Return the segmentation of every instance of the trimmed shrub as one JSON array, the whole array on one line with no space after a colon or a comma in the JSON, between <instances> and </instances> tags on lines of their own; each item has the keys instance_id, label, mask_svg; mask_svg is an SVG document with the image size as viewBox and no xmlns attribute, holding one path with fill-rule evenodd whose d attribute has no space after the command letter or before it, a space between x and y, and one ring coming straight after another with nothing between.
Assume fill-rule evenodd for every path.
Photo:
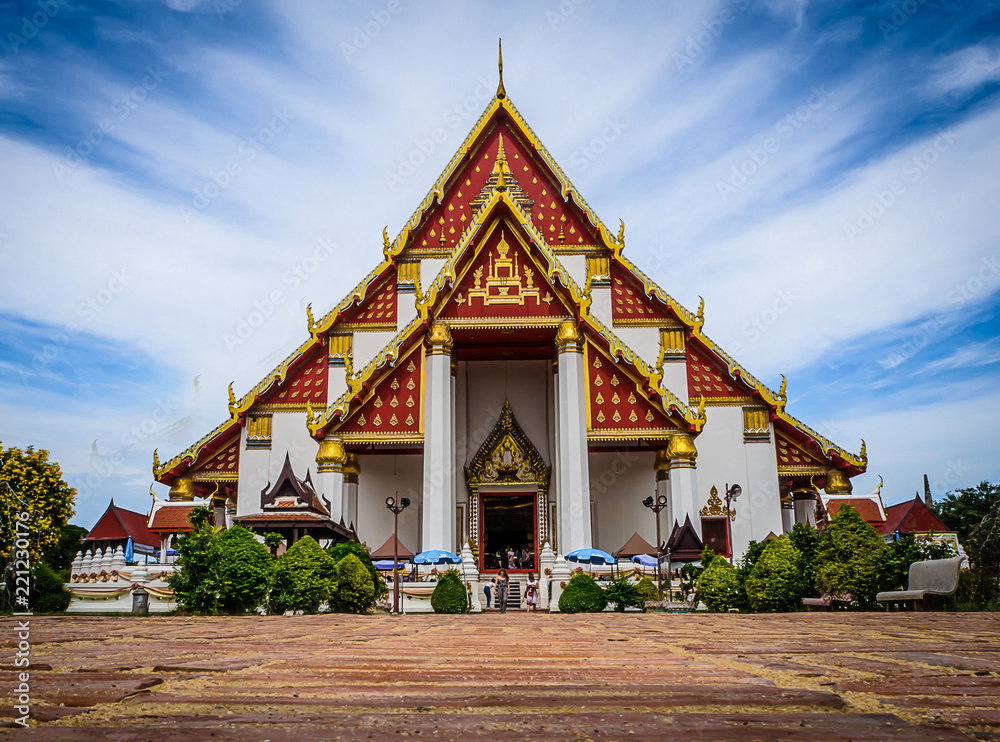
<instances>
[{"instance_id":1,"label":"trimmed shrub","mask_svg":"<svg viewBox=\"0 0 1000 742\"><path fill-rule=\"evenodd\" d=\"M623 612L629 607L644 608L644 601L640 599L639 592L637 585L632 583L627 576L620 576L611 580L607 587L604 591L608 602L613 605L616 612Z\"/></svg>"},{"instance_id":2,"label":"trimmed shrub","mask_svg":"<svg viewBox=\"0 0 1000 742\"><path fill-rule=\"evenodd\" d=\"M352 554L358 558L368 571L376 590L376 600L389 592L386 584L381 578L371 559L369 552L363 544L356 542L345 542L329 547L328 552L336 564L349 554Z\"/></svg>"},{"instance_id":3,"label":"trimmed shrub","mask_svg":"<svg viewBox=\"0 0 1000 742\"><path fill-rule=\"evenodd\" d=\"M38 562L34 568L34 586L30 594L32 610L47 613L64 612L70 603L72 596L64 586L63 579L46 562Z\"/></svg>"},{"instance_id":4,"label":"trimmed shrub","mask_svg":"<svg viewBox=\"0 0 1000 742\"><path fill-rule=\"evenodd\" d=\"M738 572L727 560L715 557L697 579L695 594L695 599L704 602L710 612L724 612L738 605L740 594L740 582Z\"/></svg>"},{"instance_id":5,"label":"trimmed shrub","mask_svg":"<svg viewBox=\"0 0 1000 742\"><path fill-rule=\"evenodd\" d=\"M323 602L330 600L335 566L333 559L311 536L305 536L288 549L277 562L270 599L270 608L273 613L283 613L288 610L315 613Z\"/></svg>"},{"instance_id":6,"label":"trimmed shrub","mask_svg":"<svg viewBox=\"0 0 1000 742\"><path fill-rule=\"evenodd\" d=\"M351 553L342 558L336 565L335 570L336 589L333 595L333 606L338 612L357 613L364 613L373 609L376 601L376 586L369 573L361 561L355 554Z\"/></svg>"},{"instance_id":7,"label":"trimmed shrub","mask_svg":"<svg viewBox=\"0 0 1000 742\"><path fill-rule=\"evenodd\" d=\"M804 584L801 566L801 555L787 536L782 536L767 543L763 551L746 580L745 589L750 606L758 612L794 611L800 604Z\"/></svg>"},{"instance_id":8,"label":"trimmed shrub","mask_svg":"<svg viewBox=\"0 0 1000 742\"><path fill-rule=\"evenodd\" d=\"M843 505L820 535L816 556L816 575L823 591L838 594L850 593L858 604L864 607L872 607L878 589L886 545L871 525L864 520L851 505Z\"/></svg>"},{"instance_id":9,"label":"trimmed shrub","mask_svg":"<svg viewBox=\"0 0 1000 742\"><path fill-rule=\"evenodd\" d=\"M219 607L223 612L236 615L254 611L266 601L274 566L274 560L267 548L256 539L253 532L239 525L235 525L217 536L219 556Z\"/></svg>"},{"instance_id":10,"label":"trimmed shrub","mask_svg":"<svg viewBox=\"0 0 1000 742\"><path fill-rule=\"evenodd\" d=\"M179 553L176 570L168 576L167 582L182 610L194 614L215 614L219 612L219 594L220 588L219 565L220 561L216 533L209 520L212 512L208 507L199 507L194 509L189 517L193 530L181 536L175 545Z\"/></svg>"},{"instance_id":11,"label":"trimmed shrub","mask_svg":"<svg viewBox=\"0 0 1000 742\"><path fill-rule=\"evenodd\" d=\"M558 603L560 612L567 613L575 613L598 612L603 611L607 604L607 597L604 590L598 586L591 574L581 572L571 577L566 587L561 594Z\"/></svg>"},{"instance_id":12,"label":"trimmed shrub","mask_svg":"<svg viewBox=\"0 0 1000 742\"><path fill-rule=\"evenodd\" d=\"M658 595L655 583L648 577L643 577L636 586L640 602L644 605L646 601L656 601L660 599Z\"/></svg>"},{"instance_id":13,"label":"trimmed shrub","mask_svg":"<svg viewBox=\"0 0 1000 742\"><path fill-rule=\"evenodd\" d=\"M789 537L793 546L799 551L801 558L800 562L802 586L802 597L819 596L821 592L820 586L816 574L816 554L819 543L819 532L815 528L802 523L796 523L793 527Z\"/></svg>"},{"instance_id":14,"label":"trimmed shrub","mask_svg":"<svg viewBox=\"0 0 1000 742\"><path fill-rule=\"evenodd\" d=\"M448 570L438 581L432 594L431 601L432 607L435 613L466 613L468 606L468 600L467 591L456 570Z\"/></svg>"}]
</instances>

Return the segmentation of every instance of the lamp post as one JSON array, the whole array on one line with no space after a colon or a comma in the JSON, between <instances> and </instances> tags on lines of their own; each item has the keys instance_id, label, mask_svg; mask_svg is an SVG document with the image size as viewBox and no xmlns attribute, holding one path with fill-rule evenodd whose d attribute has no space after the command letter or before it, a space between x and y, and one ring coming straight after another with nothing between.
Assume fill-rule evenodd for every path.
<instances>
[{"instance_id":1,"label":"lamp post","mask_svg":"<svg viewBox=\"0 0 1000 742\"><path fill-rule=\"evenodd\" d=\"M395 498L391 496L386 498L386 506L394 515L394 535L393 558L393 612L399 614L399 593L398 570L398 517L401 512L410 505L410 499L405 497L399 499L398 505Z\"/></svg>"},{"instance_id":2,"label":"lamp post","mask_svg":"<svg viewBox=\"0 0 1000 742\"><path fill-rule=\"evenodd\" d=\"M660 519L659 513L668 506L668 498L664 494L657 497L650 495L643 500L643 505L650 509L655 513L656 519L656 552L657 564L656 569L657 581L658 599L662 599L662 593L660 560L661 550Z\"/></svg>"},{"instance_id":3,"label":"lamp post","mask_svg":"<svg viewBox=\"0 0 1000 742\"><path fill-rule=\"evenodd\" d=\"M725 510L727 518L726 522L729 538L730 561L733 563L732 550L732 535L731 524L735 517L735 510L731 509L730 504L738 498L742 493L742 489L740 485L734 483L731 487L727 482L725 497Z\"/></svg>"}]
</instances>

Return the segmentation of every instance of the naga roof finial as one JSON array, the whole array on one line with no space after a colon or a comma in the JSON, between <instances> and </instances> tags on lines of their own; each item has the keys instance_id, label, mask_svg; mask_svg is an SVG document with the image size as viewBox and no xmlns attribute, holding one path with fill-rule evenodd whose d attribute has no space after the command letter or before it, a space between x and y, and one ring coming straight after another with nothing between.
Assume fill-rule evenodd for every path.
<instances>
[{"instance_id":1,"label":"naga roof finial","mask_svg":"<svg viewBox=\"0 0 1000 742\"><path fill-rule=\"evenodd\" d=\"M782 382L779 389L778 395L783 401L787 401L787 378L782 374Z\"/></svg>"},{"instance_id":2,"label":"naga roof finial","mask_svg":"<svg viewBox=\"0 0 1000 742\"><path fill-rule=\"evenodd\" d=\"M861 443L861 448L859 454L859 458L866 462L867 462L866 442L862 438ZM881 481L881 475L880 478Z\"/></svg>"},{"instance_id":3,"label":"naga roof finial","mask_svg":"<svg viewBox=\"0 0 1000 742\"><path fill-rule=\"evenodd\" d=\"M697 311L696 318L698 323L704 323L704 314L705 302L703 297L699 296L700 301L698 310Z\"/></svg>"},{"instance_id":4,"label":"naga roof finial","mask_svg":"<svg viewBox=\"0 0 1000 742\"><path fill-rule=\"evenodd\" d=\"M312 313L311 307L311 303L309 303L306 308L307 320L307 329L311 334L315 327L315 322L314 317Z\"/></svg>"},{"instance_id":5,"label":"naga roof finial","mask_svg":"<svg viewBox=\"0 0 1000 742\"><path fill-rule=\"evenodd\" d=\"M229 407L231 413L236 406L236 402L235 395L233 389L233 382L231 382L228 387Z\"/></svg>"},{"instance_id":6,"label":"naga roof finial","mask_svg":"<svg viewBox=\"0 0 1000 742\"><path fill-rule=\"evenodd\" d=\"M383 230L383 249L384 259L389 260L392 249L388 236L387 231L387 225Z\"/></svg>"},{"instance_id":7,"label":"naga roof finial","mask_svg":"<svg viewBox=\"0 0 1000 742\"><path fill-rule=\"evenodd\" d=\"M498 63L499 81L496 93L496 98L500 100L506 98L506 94L503 82L502 42L502 39L498 39L498 48L499 52L498 59Z\"/></svg>"},{"instance_id":8,"label":"naga roof finial","mask_svg":"<svg viewBox=\"0 0 1000 742\"><path fill-rule=\"evenodd\" d=\"M154 449L153 454L153 471L154 475L158 474L161 465L160 461L158 457L158 449Z\"/></svg>"}]
</instances>

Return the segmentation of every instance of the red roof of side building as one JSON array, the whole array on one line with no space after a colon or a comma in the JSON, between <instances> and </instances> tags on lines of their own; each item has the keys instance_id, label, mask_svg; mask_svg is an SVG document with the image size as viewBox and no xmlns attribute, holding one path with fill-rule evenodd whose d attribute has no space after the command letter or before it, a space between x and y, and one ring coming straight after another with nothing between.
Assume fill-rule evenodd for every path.
<instances>
[{"instance_id":1,"label":"red roof of side building","mask_svg":"<svg viewBox=\"0 0 1000 742\"><path fill-rule=\"evenodd\" d=\"M883 535L894 534L897 530L901 533L927 533L932 532L939 534L952 532L926 505L918 496L912 500L886 507L886 520L884 524L876 526L876 530Z\"/></svg>"},{"instance_id":2,"label":"red roof of side building","mask_svg":"<svg viewBox=\"0 0 1000 742\"><path fill-rule=\"evenodd\" d=\"M159 547L159 539L148 529L146 515L115 506L112 500L108 508L95 525L86 538L82 539L85 542L127 540L130 536L134 543L155 547Z\"/></svg>"},{"instance_id":3,"label":"red roof of side building","mask_svg":"<svg viewBox=\"0 0 1000 742\"><path fill-rule=\"evenodd\" d=\"M171 533L191 531L193 529L188 519L192 511L200 505L194 504L186 505L163 505L155 510L149 524L149 530L158 533Z\"/></svg>"},{"instance_id":4,"label":"red roof of side building","mask_svg":"<svg viewBox=\"0 0 1000 742\"><path fill-rule=\"evenodd\" d=\"M869 499L856 498L832 498L827 501L825 506L827 510L828 516L832 519L843 505L850 505L854 507L862 518L877 528L878 530L884 522L882 515L877 503L873 500Z\"/></svg>"}]
</instances>

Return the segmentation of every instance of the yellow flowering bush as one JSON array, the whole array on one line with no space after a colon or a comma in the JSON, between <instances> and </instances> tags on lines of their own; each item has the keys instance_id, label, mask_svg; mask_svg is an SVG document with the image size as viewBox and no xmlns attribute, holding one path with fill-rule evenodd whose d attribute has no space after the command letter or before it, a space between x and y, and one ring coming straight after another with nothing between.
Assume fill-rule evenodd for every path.
<instances>
[{"instance_id":1,"label":"yellow flowering bush","mask_svg":"<svg viewBox=\"0 0 1000 742\"><path fill-rule=\"evenodd\" d=\"M49 451L30 446L23 450L16 447L4 448L0 441L0 561L7 562L12 560L18 538L27 538L29 555L32 563L38 562L43 552L57 544L61 532L75 512L74 507L76 490L63 481L59 465L49 461ZM27 520L22 522L19 518L21 513L27 513Z\"/></svg>"}]
</instances>

